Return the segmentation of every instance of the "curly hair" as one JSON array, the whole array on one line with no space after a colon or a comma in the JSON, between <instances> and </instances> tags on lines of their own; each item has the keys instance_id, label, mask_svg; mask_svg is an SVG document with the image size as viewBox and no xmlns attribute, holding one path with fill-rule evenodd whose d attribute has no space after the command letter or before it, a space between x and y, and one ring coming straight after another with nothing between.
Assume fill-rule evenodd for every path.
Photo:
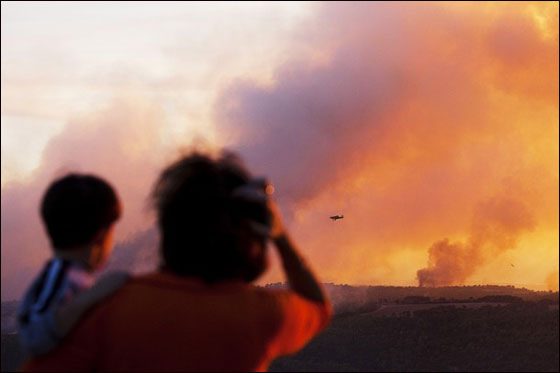
<instances>
[{"instance_id":1,"label":"curly hair","mask_svg":"<svg viewBox=\"0 0 560 373\"><path fill-rule=\"evenodd\" d=\"M182 275L197 277L208 283L234 278L251 281L260 275L266 266L264 255L265 241L251 234L246 229L247 218L259 219L262 214L262 207L244 203L231 197L233 190L251 180L251 176L238 156L230 152L224 153L216 159L204 154L195 152L178 160L163 171L154 188L152 195L156 210L161 237L160 252L163 260L162 268ZM261 255L252 255L251 246L260 245Z\"/></svg>"}]
</instances>

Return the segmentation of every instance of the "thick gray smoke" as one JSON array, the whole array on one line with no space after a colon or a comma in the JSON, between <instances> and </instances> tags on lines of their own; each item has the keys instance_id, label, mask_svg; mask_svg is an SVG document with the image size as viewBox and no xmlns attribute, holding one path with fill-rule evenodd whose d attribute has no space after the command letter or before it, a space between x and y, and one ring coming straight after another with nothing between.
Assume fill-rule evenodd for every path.
<instances>
[{"instance_id":1,"label":"thick gray smoke","mask_svg":"<svg viewBox=\"0 0 560 373\"><path fill-rule=\"evenodd\" d=\"M545 39L540 26L557 26L557 11L540 23L525 10L510 5L490 4L479 9L470 3L461 8L442 3L371 2L367 3L326 3L318 9L315 19L302 27L298 45L284 60L269 84L242 80L230 86L216 103L216 122L221 141L239 150L255 172L269 176L274 181L281 206L290 208L295 233L329 281L346 281L350 283L411 283L421 263L417 253L440 236L471 237L464 243L439 242L433 245L429 269L420 273L423 283L461 282L486 263L483 247L509 247L525 229L507 225L507 216L482 219L505 236L500 237L483 227L470 227L473 208L478 202L496 198L530 206L535 221L548 227L557 220L557 160L558 146L543 139L557 137L557 124L558 60L557 32ZM335 213L345 213L341 224L332 224L326 217ZM537 144L548 157L532 155ZM529 138L527 127L536 129ZM493 275L498 282L502 274Z\"/></svg>"},{"instance_id":2,"label":"thick gray smoke","mask_svg":"<svg viewBox=\"0 0 560 373\"><path fill-rule=\"evenodd\" d=\"M350 56L343 50L334 55L330 65L313 69L297 64L279 72L276 86L271 90L257 86L249 82L235 84L224 93L217 105L217 120L224 135L224 141L235 141L238 149L257 172L266 173L276 181L279 190L293 201L304 200L313 196L334 180L343 175L354 157L359 157L358 150L372 147L377 139L372 131L394 107L402 88L399 72L381 65L372 68L366 56L360 53Z\"/></svg>"},{"instance_id":3,"label":"thick gray smoke","mask_svg":"<svg viewBox=\"0 0 560 373\"><path fill-rule=\"evenodd\" d=\"M504 198L494 198L478 205L474 215L470 235L466 243L455 242L451 243L447 238L436 242L429 248L429 267L418 270L417 275L419 286L439 286L460 285L482 265L488 260L504 251L514 249L517 237L522 233L533 228L535 224L533 216L524 204L515 200Z\"/></svg>"}]
</instances>

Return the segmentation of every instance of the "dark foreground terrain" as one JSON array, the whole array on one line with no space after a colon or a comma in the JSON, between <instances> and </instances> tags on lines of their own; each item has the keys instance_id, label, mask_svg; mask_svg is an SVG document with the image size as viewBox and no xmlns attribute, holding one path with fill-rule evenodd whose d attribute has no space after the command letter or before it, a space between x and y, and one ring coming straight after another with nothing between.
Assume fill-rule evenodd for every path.
<instances>
[{"instance_id":1,"label":"dark foreground terrain","mask_svg":"<svg viewBox=\"0 0 560 373\"><path fill-rule=\"evenodd\" d=\"M524 302L505 305L488 305L477 308L450 306L438 306L408 314L375 317L370 313L336 316L328 329L309 344L306 348L295 355L276 360L271 367L270 371L532 371L559 371L559 318L558 309L550 309L547 305L533 302Z\"/></svg>"},{"instance_id":2,"label":"dark foreground terrain","mask_svg":"<svg viewBox=\"0 0 560 373\"><path fill-rule=\"evenodd\" d=\"M435 288L397 287L360 287L326 284L327 289L333 300L335 315L329 327L303 350L294 355L278 359L270 367L270 371L533 371L559 371L559 326L558 293L540 292L501 286L478 286ZM24 358L14 327L16 302L2 302L2 340L1 371L15 371ZM277 284L270 287L281 287Z\"/></svg>"}]
</instances>

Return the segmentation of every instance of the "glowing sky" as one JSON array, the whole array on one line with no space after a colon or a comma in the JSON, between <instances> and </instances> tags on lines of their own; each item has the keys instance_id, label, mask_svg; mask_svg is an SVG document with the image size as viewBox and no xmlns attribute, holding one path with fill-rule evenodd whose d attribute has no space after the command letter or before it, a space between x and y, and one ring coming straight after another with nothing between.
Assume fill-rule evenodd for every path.
<instances>
[{"instance_id":1,"label":"glowing sky","mask_svg":"<svg viewBox=\"0 0 560 373\"><path fill-rule=\"evenodd\" d=\"M515 284L537 289L558 289L558 3L204 3L2 3L2 298L15 296L49 253L36 210L42 192L52 178L69 169L100 173L114 182L124 199L125 213L116 233L120 241L151 225L145 199L159 169L176 156L179 148L193 144L210 150L223 145L239 150L256 173L269 175L276 184L277 196L292 232L324 281L364 284L416 285L417 271L426 267L438 284ZM265 281L281 280L277 265L265 276ZM331 223L327 216L342 212L346 219Z\"/></svg>"},{"instance_id":2,"label":"glowing sky","mask_svg":"<svg viewBox=\"0 0 560 373\"><path fill-rule=\"evenodd\" d=\"M267 4L251 2L146 2L132 3L128 2L96 3L2 2L2 185L28 176L41 160L41 152L52 137L59 133L72 116L91 111L116 97L137 95L164 108L167 121L161 130L165 141L173 142L178 134L189 137L199 133L212 140L213 134L207 119L211 102L222 86L234 78L250 77L265 80L282 57L289 40L287 36L294 25L309 15L312 6L304 2L272 2Z\"/></svg>"}]
</instances>

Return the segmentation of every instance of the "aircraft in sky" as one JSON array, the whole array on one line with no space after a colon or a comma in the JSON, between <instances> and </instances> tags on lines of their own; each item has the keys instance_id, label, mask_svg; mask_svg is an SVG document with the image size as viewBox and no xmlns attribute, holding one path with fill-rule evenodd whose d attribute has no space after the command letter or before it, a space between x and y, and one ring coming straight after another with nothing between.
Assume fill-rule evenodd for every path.
<instances>
[{"instance_id":1,"label":"aircraft in sky","mask_svg":"<svg viewBox=\"0 0 560 373\"><path fill-rule=\"evenodd\" d=\"M342 215L337 215L333 216L330 216L330 220L331 218L334 222L335 221L339 219L343 219L345 217Z\"/></svg>"}]
</instances>

